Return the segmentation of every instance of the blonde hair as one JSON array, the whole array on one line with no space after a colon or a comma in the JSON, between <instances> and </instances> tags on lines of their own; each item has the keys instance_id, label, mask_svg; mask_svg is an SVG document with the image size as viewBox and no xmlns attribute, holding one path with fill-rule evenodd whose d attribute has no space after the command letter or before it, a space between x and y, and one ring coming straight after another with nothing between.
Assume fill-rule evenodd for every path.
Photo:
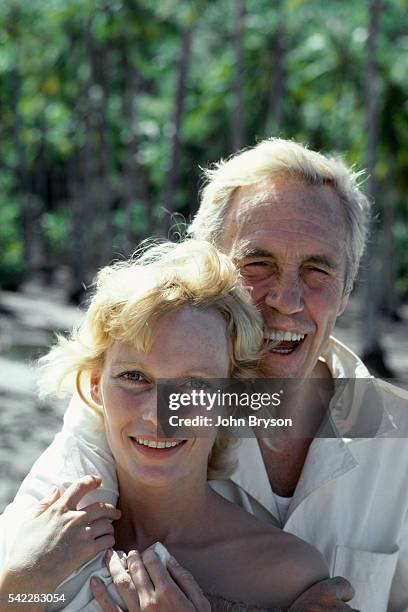
<instances>
[{"instance_id":1,"label":"blonde hair","mask_svg":"<svg viewBox=\"0 0 408 612\"><path fill-rule=\"evenodd\" d=\"M153 246L135 258L103 268L97 275L96 288L82 324L72 332L69 338L59 336L57 344L45 357L41 358L39 388L42 395L53 393L59 395L76 387L81 398L103 419L102 409L88 398L81 388L81 381L85 376L88 381L92 371L102 371L106 353L115 341L131 344L144 353L149 352L159 323L170 313L188 305L203 309L215 309L226 319L231 377L248 378L256 375L260 358L263 335L262 319L246 290L241 283L239 274L231 260L212 245L204 241L188 240L180 244L166 243ZM226 477L228 458L231 441L221 436L219 432L211 454L208 470L210 478Z\"/></svg>"},{"instance_id":2,"label":"blonde hair","mask_svg":"<svg viewBox=\"0 0 408 612\"><path fill-rule=\"evenodd\" d=\"M294 142L276 138L270 138L262 141L252 148L239 152L226 160L222 160L211 168L205 171L207 182L201 194L201 203L198 211L187 231L190 236L199 239L207 240L217 245L221 239L226 215L232 196L237 188L266 182L274 176L286 173L313 185L328 184L333 188L339 198L343 208L346 233L346 248L347 264L344 293L350 292L358 272L359 264L366 244L370 219L370 202L360 189L359 182L363 172L356 172L347 166L341 158L333 156L325 156Z\"/></svg>"}]
</instances>

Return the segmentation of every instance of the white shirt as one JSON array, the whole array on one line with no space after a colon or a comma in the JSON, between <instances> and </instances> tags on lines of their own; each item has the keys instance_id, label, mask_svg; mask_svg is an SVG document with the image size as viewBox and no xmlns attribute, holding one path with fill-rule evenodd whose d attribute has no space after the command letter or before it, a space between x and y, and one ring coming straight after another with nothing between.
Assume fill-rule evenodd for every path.
<instances>
[{"instance_id":1,"label":"white shirt","mask_svg":"<svg viewBox=\"0 0 408 612\"><path fill-rule=\"evenodd\" d=\"M284 526L288 512L293 496L289 497L283 497L273 492L275 499L278 511L280 526Z\"/></svg>"}]
</instances>

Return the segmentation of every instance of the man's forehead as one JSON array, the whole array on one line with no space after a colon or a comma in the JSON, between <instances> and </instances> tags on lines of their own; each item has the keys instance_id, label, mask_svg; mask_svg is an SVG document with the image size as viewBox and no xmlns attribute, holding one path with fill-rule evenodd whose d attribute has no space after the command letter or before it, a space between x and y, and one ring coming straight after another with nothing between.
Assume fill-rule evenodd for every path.
<instances>
[{"instance_id":1,"label":"man's forehead","mask_svg":"<svg viewBox=\"0 0 408 612\"><path fill-rule=\"evenodd\" d=\"M311 209L316 208L322 205L326 208L328 213L333 212L341 212L342 207L338 195L331 184L327 183L319 184L312 184L298 177L283 174L261 181L257 184L245 185L237 188L234 192L231 199L228 212L235 212L239 213L243 210L249 210L257 206L275 206L281 204L287 208L288 214L292 211L305 206Z\"/></svg>"},{"instance_id":2,"label":"man's forehead","mask_svg":"<svg viewBox=\"0 0 408 612\"><path fill-rule=\"evenodd\" d=\"M220 247L236 259L257 255L274 256L278 257L282 256L302 261L327 257L333 262L341 263L345 256L345 227L342 207L337 195L329 185L309 185L299 180L264 184L243 187L236 190L224 223L224 236L221 240Z\"/></svg>"},{"instance_id":3,"label":"man's forehead","mask_svg":"<svg viewBox=\"0 0 408 612\"><path fill-rule=\"evenodd\" d=\"M227 240L230 247L235 240L253 237L257 234L261 235L282 233L278 238L285 240L283 233L287 233L287 239L295 238L294 232L298 232L297 240L307 240L309 236L316 239L326 235L328 240L337 243L345 238L344 210L336 193L329 185L311 185L299 180L290 179L286 182L280 179L259 185L253 185L238 188L232 198L224 222L224 229L229 238L222 240L222 247L226 248Z\"/></svg>"}]
</instances>

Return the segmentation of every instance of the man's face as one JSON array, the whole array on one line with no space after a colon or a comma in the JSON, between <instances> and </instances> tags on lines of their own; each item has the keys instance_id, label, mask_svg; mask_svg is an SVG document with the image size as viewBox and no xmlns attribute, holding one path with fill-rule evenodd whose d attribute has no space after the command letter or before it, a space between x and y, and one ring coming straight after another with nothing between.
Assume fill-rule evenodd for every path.
<instances>
[{"instance_id":1,"label":"man's face","mask_svg":"<svg viewBox=\"0 0 408 612\"><path fill-rule=\"evenodd\" d=\"M235 193L225 221L223 237L219 246L235 260L264 319L266 341L283 339L277 346L269 346L263 369L267 376L281 378L303 378L327 374L327 369L318 361L333 329L337 317L343 312L349 298L344 293L346 262L344 221L340 203L333 189L329 185L311 186L294 177L280 176L263 185L238 188Z\"/></svg>"}]
</instances>

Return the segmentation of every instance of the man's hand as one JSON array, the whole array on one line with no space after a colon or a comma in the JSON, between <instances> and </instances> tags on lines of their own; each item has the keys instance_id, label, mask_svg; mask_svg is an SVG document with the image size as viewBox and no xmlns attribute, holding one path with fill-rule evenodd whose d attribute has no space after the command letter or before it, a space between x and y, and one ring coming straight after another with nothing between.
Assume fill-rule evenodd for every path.
<instances>
[{"instance_id":1,"label":"man's hand","mask_svg":"<svg viewBox=\"0 0 408 612\"><path fill-rule=\"evenodd\" d=\"M327 579L320 581L301 594L288 610L288 612L352 612L359 612L354 609L349 607L346 602L350 601L354 596L354 590L348 581L340 576L335 578Z\"/></svg>"},{"instance_id":2,"label":"man's hand","mask_svg":"<svg viewBox=\"0 0 408 612\"><path fill-rule=\"evenodd\" d=\"M115 550L106 556L108 567L115 585L129 612L148 612L152 610L159 612L211 612L211 606L191 574L186 570L171 556L165 568L156 553L152 549L148 549L141 555L136 551L131 551L128 555L128 570L124 569ZM121 608L112 602L104 584L100 579L93 577L90 583L92 592L103 612L122 612Z\"/></svg>"}]
</instances>

